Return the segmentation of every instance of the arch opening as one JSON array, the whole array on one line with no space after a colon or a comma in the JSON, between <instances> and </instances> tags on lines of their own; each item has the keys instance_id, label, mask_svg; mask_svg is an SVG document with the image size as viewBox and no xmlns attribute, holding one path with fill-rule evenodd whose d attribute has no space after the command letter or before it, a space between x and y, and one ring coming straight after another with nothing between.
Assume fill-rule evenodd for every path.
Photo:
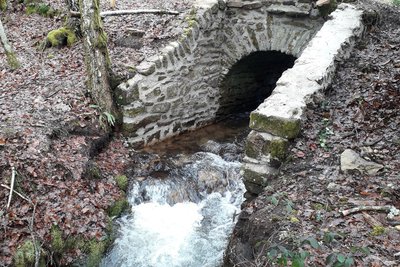
<instances>
[{"instance_id":1,"label":"arch opening","mask_svg":"<svg viewBox=\"0 0 400 267\"><path fill-rule=\"evenodd\" d=\"M272 92L276 85L276 83L284 71L292 67L296 58L291 55L276 51L256 51L236 62L231 68L220 84L220 89L221 95L219 102L219 108L217 114L217 118L222 118L233 114L251 111L257 108Z\"/></svg>"}]
</instances>

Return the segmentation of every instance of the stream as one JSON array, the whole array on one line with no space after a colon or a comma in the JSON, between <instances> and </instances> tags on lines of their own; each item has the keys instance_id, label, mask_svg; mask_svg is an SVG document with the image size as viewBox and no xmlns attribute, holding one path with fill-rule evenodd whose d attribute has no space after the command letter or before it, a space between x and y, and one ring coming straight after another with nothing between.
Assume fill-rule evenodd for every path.
<instances>
[{"instance_id":1,"label":"stream","mask_svg":"<svg viewBox=\"0 0 400 267\"><path fill-rule=\"evenodd\" d=\"M140 151L135 151L131 156L134 163L129 171L130 187L128 199L132 207L130 212L117 220L119 232L117 238L108 254L103 258L101 266L148 267L216 267L222 265L223 254L239 213L245 190L240 172L243 142L248 132L248 114L241 114L223 122L188 133Z\"/></svg>"}]
</instances>

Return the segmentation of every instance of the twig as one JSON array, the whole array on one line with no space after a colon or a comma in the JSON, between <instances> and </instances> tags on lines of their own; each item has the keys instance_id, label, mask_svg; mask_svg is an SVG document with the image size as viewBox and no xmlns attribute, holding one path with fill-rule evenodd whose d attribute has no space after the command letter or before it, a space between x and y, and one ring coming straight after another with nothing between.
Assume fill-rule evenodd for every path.
<instances>
[{"instance_id":1,"label":"twig","mask_svg":"<svg viewBox=\"0 0 400 267\"><path fill-rule=\"evenodd\" d=\"M34 232L34 227L33 229L34 224L34 220L36 209L37 203L35 203L33 209L33 211L31 219L29 223L29 228L32 238L34 246L35 254L35 267L39 267L40 258L41 254L40 247L38 249L38 244L37 244Z\"/></svg>"},{"instance_id":2,"label":"twig","mask_svg":"<svg viewBox=\"0 0 400 267\"><path fill-rule=\"evenodd\" d=\"M139 10L141 9L133 10L124 10L108 11L100 12L100 17L112 16L128 15L133 14L156 14L161 15L165 14L174 15L178 15L179 13L178 11L170 10L151 9L147 9ZM81 16L80 12L74 11L70 11L70 16L73 17L79 17Z\"/></svg>"},{"instance_id":3,"label":"twig","mask_svg":"<svg viewBox=\"0 0 400 267\"><path fill-rule=\"evenodd\" d=\"M12 191L14 192L20 197L28 202L32 203L30 202L32 201L18 192L14 190ZM12 189L8 186L4 184L1 184L0 186L1 186L7 189L11 190Z\"/></svg>"},{"instance_id":4,"label":"twig","mask_svg":"<svg viewBox=\"0 0 400 267\"><path fill-rule=\"evenodd\" d=\"M7 206L7 210L10 207L12 196L14 190L13 187L14 189L15 173L15 168L13 165L12 170L11 183L11 187L8 189L10 190Z\"/></svg>"},{"instance_id":5,"label":"twig","mask_svg":"<svg viewBox=\"0 0 400 267\"><path fill-rule=\"evenodd\" d=\"M45 97L46 100L50 98L55 95L63 89L61 88L59 88L59 89Z\"/></svg>"},{"instance_id":6,"label":"twig","mask_svg":"<svg viewBox=\"0 0 400 267\"><path fill-rule=\"evenodd\" d=\"M346 210L342 211L342 215L345 216L350 215L348 214L356 213L362 211L386 211L386 212L390 211L391 206L387 206L389 205L385 206L361 206Z\"/></svg>"}]
</instances>

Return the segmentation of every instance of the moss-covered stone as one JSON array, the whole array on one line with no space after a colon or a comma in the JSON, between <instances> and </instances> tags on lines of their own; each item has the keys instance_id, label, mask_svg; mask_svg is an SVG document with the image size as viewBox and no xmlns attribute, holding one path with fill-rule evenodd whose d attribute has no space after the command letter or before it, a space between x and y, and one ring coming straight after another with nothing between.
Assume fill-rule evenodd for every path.
<instances>
[{"instance_id":1,"label":"moss-covered stone","mask_svg":"<svg viewBox=\"0 0 400 267\"><path fill-rule=\"evenodd\" d=\"M77 38L73 30L70 29L65 27L61 27L61 28L54 30L50 31L47 36L46 41L46 46L57 47L66 46L64 45L71 46L77 41Z\"/></svg>"},{"instance_id":2,"label":"moss-covered stone","mask_svg":"<svg viewBox=\"0 0 400 267\"><path fill-rule=\"evenodd\" d=\"M122 190L126 192L128 187L128 179L126 175L119 175L115 177L115 181L116 181L118 187Z\"/></svg>"},{"instance_id":3,"label":"moss-covered stone","mask_svg":"<svg viewBox=\"0 0 400 267\"><path fill-rule=\"evenodd\" d=\"M54 252L62 254L61 253L64 251L65 245L62 235L62 231L60 229L57 225L53 225L51 228L50 235L51 233L51 247Z\"/></svg>"},{"instance_id":4,"label":"moss-covered stone","mask_svg":"<svg viewBox=\"0 0 400 267\"><path fill-rule=\"evenodd\" d=\"M270 133L278 136L286 138L291 139L295 138L300 132L300 119L289 119L272 116L264 116L261 114L253 111L250 115L250 128L258 131Z\"/></svg>"},{"instance_id":5,"label":"moss-covered stone","mask_svg":"<svg viewBox=\"0 0 400 267\"><path fill-rule=\"evenodd\" d=\"M24 267L33 265L35 261L35 247L32 241L28 240L23 243L23 245L18 248L14 256L14 265L17 267Z\"/></svg>"},{"instance_id":6,"label":"moss-covered stone","mask_svg":"<svg viewBox=\"0 0 400 267\"><path fill-rule=\"evenodd\" d=\"M129 208L129 203L125 198L123 199L117 200L113 205L109 207L107 211L109 216L112 217L119 217L125 210Z\"/></svg>"},{"instance_id":7,"label":"moss-covered stone","mask_svg":"<svg viewBox=\"0 0 400 267\"><path fill-rule=\"evenodd\" d=\"M265 144L263 148L263 153L266 154L270 154L271 157L279 160L282 161L286 158L288 147L288 141L284 139L272 139L272 140Z\"/></svg>"}]
</instances>

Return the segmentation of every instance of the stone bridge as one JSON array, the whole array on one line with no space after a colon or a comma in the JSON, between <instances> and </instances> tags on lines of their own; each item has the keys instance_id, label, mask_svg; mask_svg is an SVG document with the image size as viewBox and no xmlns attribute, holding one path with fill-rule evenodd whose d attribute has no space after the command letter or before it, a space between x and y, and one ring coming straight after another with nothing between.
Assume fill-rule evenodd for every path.
<instances>
[{"instance_id":1,"label":"stone bridge","mask_svg":"<svg viewBox=\"0 0 400 267\"><path fill-rule=\"evenodd\" d=\"M302 116L307 104L312 101L314 96L328 86L335 70L336 61L347 58L357 36L361 36L363 29L361 18L362 12L347 4L341 4L326 22L320 15L312 0L266 0L260 1L230 0L198 0L188 18L188 26L180 38L163 48L160 54L147 59L137 66L137 74L131 79L119 85L116 93L118 102L123 112L123 130L132 145L137 147L157 142L185 131L194 129L209 124L230 114L242 111L252 111L250 117L250 126L252 130L247 139L243 171L248 191L257 195L277 172L277 168L285 157L289 140L295 138L300 132Z\"/></svg>"}]
</instances>

